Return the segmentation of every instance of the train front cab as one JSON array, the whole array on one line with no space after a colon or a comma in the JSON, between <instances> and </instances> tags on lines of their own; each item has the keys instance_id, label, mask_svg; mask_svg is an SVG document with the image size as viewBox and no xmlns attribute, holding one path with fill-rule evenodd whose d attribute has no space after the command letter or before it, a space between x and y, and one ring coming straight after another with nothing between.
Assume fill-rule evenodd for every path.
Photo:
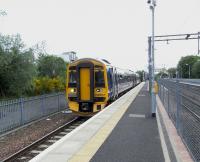
<instances>
[{"instance_id":1,"label":"train front cab","mask_svg":"<svg viewBox=\"0 0 200 162\"><path fill-rule=\"evenodd\" d=\"M83 116L89 116L101 110L106 106L108 99L108 85L107 80L106 69L105 65L98 61L94 60L84 60L84 59L73 63L69 65L68 69L68 73L67 79L68 77L67 86L67 94L69 107L74 113L78 113L78 115Z\"/></svg>"}]
</instances>

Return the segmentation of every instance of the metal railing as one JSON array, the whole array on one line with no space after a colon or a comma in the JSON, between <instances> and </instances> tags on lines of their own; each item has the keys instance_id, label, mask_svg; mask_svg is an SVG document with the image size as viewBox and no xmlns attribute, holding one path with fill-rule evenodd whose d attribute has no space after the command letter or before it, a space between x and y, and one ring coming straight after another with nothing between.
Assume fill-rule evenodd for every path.
<instances>
[{"instance_id":1,"label":"metal railing","mask_svg":"<svg viewBox=\"0 0 200 162\"><path fill-rule=\"evenodd\" d=\"M200 161L200 84L195 84L187 82L183 82L183 80L182 80L181 80L160 79L159 81L158 79L159 89L159 96L169 116L173 122L176 127L179 134L185 143L192 156L195 161Z\"/></svg>"},{"instance_id":2,"label":"metal railing","mask_svg":"<svg viewBox=\"0 0 200 162\"><path fill-rule=\"evenodd\" d=\"M66 109L67 104L66 101L65 94L63 93L55 93L57 94L52 94L37 96L33 97L16 99L14 100L0 101L0 134L18 127L33 121L49 115L60 111Z\"/></svg>"}]
</instances>

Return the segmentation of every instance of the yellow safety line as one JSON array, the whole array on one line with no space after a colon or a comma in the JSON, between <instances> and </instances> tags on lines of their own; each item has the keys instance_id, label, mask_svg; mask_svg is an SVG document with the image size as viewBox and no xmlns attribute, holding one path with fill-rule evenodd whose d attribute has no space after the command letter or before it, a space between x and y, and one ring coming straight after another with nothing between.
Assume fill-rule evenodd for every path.
<instances>
[{"instance_id":1,"label":"yellow safety line","mask_svg":"<svg viewBox=\"0 0 200 162\"><path fill-rule=\"evenodd\" d=\"M106 139L112 131L125 112L128 108L137 95L141 89L143 87L144 83L142 83L137 87L136 88L135 93L131 96L129 98L125 104L118 110L114 114L104 125L91 139L91 140L86 143L69 161L70 162L88 162L94 155Z\"/></svg>"}]
</instances>

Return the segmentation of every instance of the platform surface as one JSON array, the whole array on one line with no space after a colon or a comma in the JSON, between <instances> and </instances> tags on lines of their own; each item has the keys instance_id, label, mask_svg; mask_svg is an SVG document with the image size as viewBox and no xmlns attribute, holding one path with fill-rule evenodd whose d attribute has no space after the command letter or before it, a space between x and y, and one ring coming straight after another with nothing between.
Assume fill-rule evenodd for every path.
<instances>
[{"instance_id":1,"label":"platform surface","mask_svg":"<svg viewBox=\"0 0 200 162\"><path fill-rule=\"evenodd\" d=\"M142 83L128 92L113 103L68 134L34 158L29 162L89 162L87 161L96 162L170 162L175 162L179 161L184 162L193 162L188 152L177 133L175 128L168 117L162 104L158 98L158 111L156 114L156 118L151 118L150 97L148 90L147 84Z\"/></svg>"},{"instance_id":2,"label":"platform surface","mask_svg":"<svg viewBox=\"0 0 200 162\"><path fill-rule=\"evenodd\" d=\"M98 162L102 161L117 162L115 161L124 162L161 162L165 161L162 149L161 144L156 118L151 118L150 97L149 93L147 90L147 85L145 85L135 99L131 104L110 135L92 158L91 162Z\"/></svg>"}]
</instances>

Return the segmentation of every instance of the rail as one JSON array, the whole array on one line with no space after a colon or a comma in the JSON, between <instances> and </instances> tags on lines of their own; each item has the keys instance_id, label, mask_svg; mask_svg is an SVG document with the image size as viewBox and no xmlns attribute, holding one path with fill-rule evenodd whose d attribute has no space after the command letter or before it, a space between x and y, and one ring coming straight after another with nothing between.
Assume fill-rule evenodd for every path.
<instances>
[{"instance_id":1,"label":"rail","mask_svg":"<svg viewBox=\"0 0 200 162\"><path fill-rule=\"evenodd\" d=\"M33 143L27 146L21 150L17 152L9 157L3 160L3 162L20 161L21 161L25 162L30 160L36 156L41 152L63 137L77 127L86 121L88 118L75 117L75 118L70 121L62 126L54 130L48 134L43 137L39 139ZM43 145L47 146L45 147L39 147ZM52 139L55 139L50 142L48 141ZM59 136L59 138L54 138L57 136ZM36 152L32 152L36 150ZM70 128L73 127L72 129Z\"/></svg>"}]
</instances>

